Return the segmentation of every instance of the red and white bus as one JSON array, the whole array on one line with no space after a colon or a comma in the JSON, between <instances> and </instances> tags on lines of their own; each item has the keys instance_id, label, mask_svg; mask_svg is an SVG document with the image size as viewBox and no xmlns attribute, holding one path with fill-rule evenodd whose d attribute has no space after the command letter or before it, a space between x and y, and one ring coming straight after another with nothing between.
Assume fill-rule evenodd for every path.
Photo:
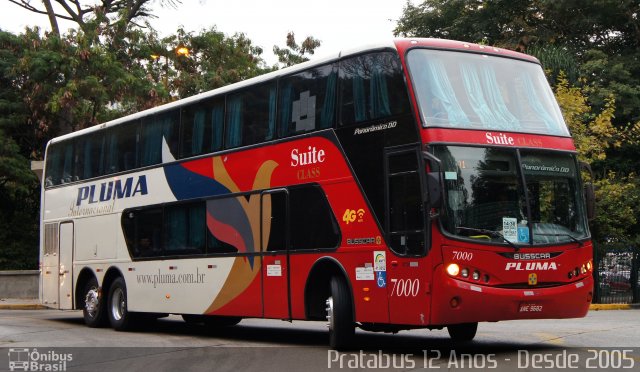
<instances>
[{"instance_id":1,"label":"red and white bus","mask_svg":"<svg viewBox=\"0 0 640 372\"><path fill-rule=\"evenodd\" d=\"M41 241L42 303L58 309L82 309L88 327L110 325L117 330L127 330L143 319L181 313L185 320L221 326L237 324L243 317L291 320L328 320L331 347L342 348L353 341L355 327L375 331L446 327L454 340L471 340L479 322L518 319L583 317L592 299L592 248L587 221L592 199L583 182L572 139L537 59L504 49L447 40L401 39L294 66L53 139L48 145L42 196Z\"/></svg>"}]
</instances>

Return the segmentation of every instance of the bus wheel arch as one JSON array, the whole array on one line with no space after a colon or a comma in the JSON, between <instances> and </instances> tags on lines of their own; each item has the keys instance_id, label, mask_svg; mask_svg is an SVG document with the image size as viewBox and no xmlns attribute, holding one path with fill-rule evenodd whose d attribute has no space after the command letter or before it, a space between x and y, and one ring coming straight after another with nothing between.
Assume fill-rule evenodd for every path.
<instances>
[{"instance_id":1,"label":"bus wheel arch","mask_svg":"<svg viewBox=\"0 0 640 372\"><path fill-rule=\"evenodd\" d=\"M82 309L83 313L83 318L87 326L94 328L102 327L107 324L106 304L104 296L100 288L97 278L90 268L84 268L80 273L76 282L75 305L75 309Z\"/></svg>"},{"instance_id":2,"label":"bus wheel arch","mask_svg":"<svg viewBox=\"0 0 640 372\"><path fill-rule=\"evenodd\" d=\"M331 294L331 279L334 277L342 277L349 287L349 291L352 295L353 292L349 282L347 279L348 277L344 268L337 260L331 257L322 257L315 262L312 267L307 278L304 291L305 307L305 315L308 320L326 320L326 300Z\"/></svg>"},{"instance_id":3,"label":"bus wheel arch","mask_svg":"<svg viewBox=\"0 0 640 372\"><path fill-rule=\"evenodd\" d=\"M305 306L307 318L327 320L329 328L329 343L332 348L339 350L349 348L355 333L355 312L352 288L344 268L335 260L331 258L322 258L313 265L305 287Z\"/></svg>"}]
</instances>

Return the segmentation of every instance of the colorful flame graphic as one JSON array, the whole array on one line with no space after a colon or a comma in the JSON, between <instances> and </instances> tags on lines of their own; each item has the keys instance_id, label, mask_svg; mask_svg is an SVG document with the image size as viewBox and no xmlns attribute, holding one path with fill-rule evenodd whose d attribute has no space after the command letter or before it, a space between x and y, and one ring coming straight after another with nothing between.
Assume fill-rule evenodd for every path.
<instances>
[{"instance_id":1,"label":"colorful flame graphic","mask_svg":"<svg viewBox=\"0 0 640 372\"><path fill-rule=\"evenodd\" d=\"M235 247L239 253L258 253L261 246L266 246L270 235L271 205L270 196L256 193L249 196L239 196L228 198L218 198L206 201L207 226L212 235L219 240ZM206 159L213 172L197 167L202 171L198 172L176 163L165 167L165 174L174 196L179 200L237 193L248 190L241 190L229 174L221 157ZM261 271L260 260L255 260L252 255L236 257L231 270L222 288L205 313L213 313L242 293L254 280ZM267 189L271 187L271 177L278 164L272 160L267 160L260 166L253 181L252 190ZM262 203L264 222L260 220ZM261 222L263 226L263 236L260 238Z\"/></svg>"}]
</instances>

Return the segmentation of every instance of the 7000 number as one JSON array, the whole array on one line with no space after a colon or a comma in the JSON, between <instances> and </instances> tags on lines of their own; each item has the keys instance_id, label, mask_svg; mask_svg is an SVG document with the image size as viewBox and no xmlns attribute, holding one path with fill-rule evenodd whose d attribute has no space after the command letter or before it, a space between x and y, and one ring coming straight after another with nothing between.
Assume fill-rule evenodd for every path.
<instances>
[{"instance_id":1,"label":"7000 number","mask_svg":"<svg viewBox=\"0 0 640 372\"><path fill-rule=\"evenodd\" d=\"M420 287L420 283L418 279L390 279L393 284L392 291L392 296L405 297L415 297L418 295Z\"/></svg>"}]
</instances>

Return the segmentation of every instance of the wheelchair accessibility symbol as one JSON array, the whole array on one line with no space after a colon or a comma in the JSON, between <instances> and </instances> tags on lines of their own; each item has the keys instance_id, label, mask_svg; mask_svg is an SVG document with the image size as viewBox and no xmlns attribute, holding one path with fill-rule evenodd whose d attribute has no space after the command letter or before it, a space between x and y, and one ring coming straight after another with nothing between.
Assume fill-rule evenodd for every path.
<instances>
[{"instance_id":1,"label":"wheelchair accessibility symbol","mask_svg":"<svg viewBox=\"0 0 640 372\"><path fill-rule=\"evenodd\" d=\"M386 279L386 272L384 271L378 271L377 273L376 271L377 279L377 284L379 288L385 288L387 280Z\"/></svg>"}]
</instances>

